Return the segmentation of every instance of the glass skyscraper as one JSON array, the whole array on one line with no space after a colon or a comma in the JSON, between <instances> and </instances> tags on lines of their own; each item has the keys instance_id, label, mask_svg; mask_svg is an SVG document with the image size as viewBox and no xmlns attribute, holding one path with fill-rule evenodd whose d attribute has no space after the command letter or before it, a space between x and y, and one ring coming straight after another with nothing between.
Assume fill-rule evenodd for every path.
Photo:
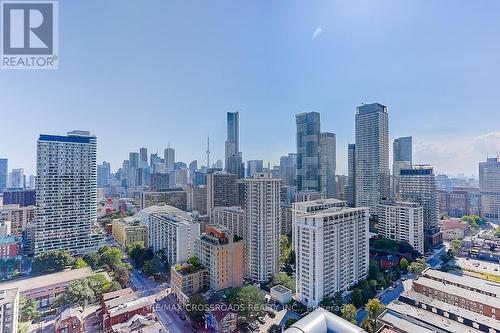
<instances>
[{"instance_id":1,"label":"glass skyscraper","mask_svg":"<svg viewBox=\"0 0 500 333\"><path fill-rule=\"evenodd\" d=\"M227 139L225 143L225 170L229 173L233 174L237 176L237 178L244 178L244 165L242 159L242 154L239 150L239 112L227 112Z\"/></svg>"},{"instance_id":2,"label":"glass skyscraper","mask_svg":"<svg viewBox=\"0 0 500 333\"><path fill-rule=\"evenodd\" d=\"M381 200L389 197L390 189L389 150L388 115L387 107L378 103L364 104L356 108L355 125L356 153L355 161L356 183L356 207L370 207L370 214L376 214L377 205Z\"/></svg>"},{"instance_id":3,"label":"glass skyscraper","mask_svg":"<svg viewBox=\"0 0 500 333\"><path fill-rule=\"evenodd\" d=\"M297 166L296 185L298 191L309 190L320 191L320 165L319 154L320 132L320 114L317 112L304 112L296 115L296 124L297 130L296 134L297 154Z\"/></svg>"},{"instance_id":4,"label":"glass skyscraper","mask_svg":"<svg viewBox=\"0 0 500 333\"><path fill-rule=\"evenodd\" d=\"M0 161L0 193L1 193L6 190L7 186L8 176L8 159L4 158L1 158Z\"/></svg>"}]
</instances>

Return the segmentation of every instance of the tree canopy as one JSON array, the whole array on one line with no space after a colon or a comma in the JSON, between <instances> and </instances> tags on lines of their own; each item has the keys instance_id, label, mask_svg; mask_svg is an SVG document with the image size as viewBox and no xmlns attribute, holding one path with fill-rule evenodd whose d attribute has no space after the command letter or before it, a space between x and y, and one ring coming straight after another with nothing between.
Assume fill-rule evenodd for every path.
<instances>
[{"instance_id":1,"label":"tree canopy","mask_svg":"<svg viewBox=\"0 0 500 333\"><path fill-rule=\"evenodd\" d=\"M44 273L56 271L59 271L67 267L72 266L75 260L67 251L59 250L51 250L40 254L35 257L32 264L32 272L37 273Z\"/></svg>"}]
</instances>

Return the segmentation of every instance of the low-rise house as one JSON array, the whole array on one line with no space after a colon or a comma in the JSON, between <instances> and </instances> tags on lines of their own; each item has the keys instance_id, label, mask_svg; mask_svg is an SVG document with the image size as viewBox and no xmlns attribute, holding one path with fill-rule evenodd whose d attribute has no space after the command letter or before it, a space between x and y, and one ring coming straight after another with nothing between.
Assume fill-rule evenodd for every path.
<instances>
[{"instance_id":1,"label":"low-rise house","mask_svg":"<svg viewBox=\"0 0 500 333\"><path fill-rule=\"evenodd\" d=\"M55 333L80 333L85 332L84 327L84 323L80 309L73 308L66 309L60 314L55 323Z\"/></svg>"},{"instance_id":2,"label":"low-rise house","mask_svg":"<svg viewBox=\"0 0 500 333\"><path fill-rule=\"evenodd\" d=\"M148 316L153 312L154 299L147 297L140 297L129 288L128 288L102 295L101 306L102 304L102 326L103 330L108 332L111 331L113 326L127 322L131 318L135 315Z\"/></svg>"},{"instance_id":3,"label":"low-rise house","mask_svg":"<svg viewBox=\"0 0 500 333\"><path fill-rule=\"evenodd\" d=\"M207 328L215 332L224 333L231 333L238 332L237 324L237 320L238 316L236 312L232 311L230 306L226 303L218 303L210 305L213 310L208 312L206 320Z\"/></svg>"},{"instance_id":4,"label":"low-rise house","mask_svg":"<svg viewBox=\"0 0 500 333\"><path fill-rule=\"evenodd\" d=\"M468 224L464 222L457 218L450 218L452 219L442 220L442 225L441 229L443 234L443 240L448 241L455 239L462 239L470 235L470 228Z\"/></svg>"},{"instance_id":5,"label":"low-rise house","mask_svg":"<svg viewBox=\"0 0 500 333\"><path fill-rule=\"evenodd\" d=\"M117 324L111 327L111 333L131 333L135 332L146 333L166 333L170 332L163 326L161 322L156 321L152 318L146 317L136 314L124 323Z\"/></svg>"}]
</instances>

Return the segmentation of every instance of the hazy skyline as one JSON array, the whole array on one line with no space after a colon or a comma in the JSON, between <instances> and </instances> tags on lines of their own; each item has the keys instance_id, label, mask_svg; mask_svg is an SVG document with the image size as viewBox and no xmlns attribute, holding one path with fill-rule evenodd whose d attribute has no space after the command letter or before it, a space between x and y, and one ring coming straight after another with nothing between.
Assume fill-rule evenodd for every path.
<instances>
[{"instance_id":1,"label":"hazy skyline","mask_svg":"<svg viewBox=\"0 0 500 333\"><path fill-rule=\"evenodd\" d=\"M107 160L115 171L131 151L144 147L162 154L169 141L176 150L176 158L187 163L196 158L200 166L205 163L206 137L211 136L211 161L224 158L226 112L240 110L240 147L244 160L261 159L277 163L280 156L295 151L295 114L304 111L321 112L321 130L337 133L337 173L347 173L347 143L354 143L354 111L363 102L379 102L389 107L390 147L393 139L402 136L414 136L414 162L432 164L439 173L462 173L478 175L478 163L500 152L500 111L498 106L500 43L500 3L496 1L362 1L213 2L169 1L128 2L87 0L83 1L60 2L60 58L59 71L0 71L1 109L0 156L9 158L9 169L23 167L28 175L35 172L36 141L40 133L63 134L74 129L89 130L98 137L98 161Z\"/></svg>"}]
</instances>

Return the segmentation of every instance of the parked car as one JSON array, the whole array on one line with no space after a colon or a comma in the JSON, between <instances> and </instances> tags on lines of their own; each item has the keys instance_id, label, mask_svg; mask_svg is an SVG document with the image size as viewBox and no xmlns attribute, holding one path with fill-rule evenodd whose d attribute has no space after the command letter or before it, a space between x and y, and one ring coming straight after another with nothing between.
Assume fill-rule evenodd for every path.
<instances>
[{"instance_id":1,"label":"parked car","mask_svg":"<svg viewBox=\"0 0 500 333\"><path fill-rule=\"evenodd\" d=\"M260 324L265 324L266 321L265 320L263 317L258 317L257 319Z\"/></svg>"},{"instance_id":2,"label":"parked car","mask_svg":"<svg viewBox=\"0 0 500 333\"><path fill-rule=\"evenodd\" d=\"M270 318L275 318L276 316L275 312L271 310L268 310L267 313Z\"/></svg>"}]
</instances>

